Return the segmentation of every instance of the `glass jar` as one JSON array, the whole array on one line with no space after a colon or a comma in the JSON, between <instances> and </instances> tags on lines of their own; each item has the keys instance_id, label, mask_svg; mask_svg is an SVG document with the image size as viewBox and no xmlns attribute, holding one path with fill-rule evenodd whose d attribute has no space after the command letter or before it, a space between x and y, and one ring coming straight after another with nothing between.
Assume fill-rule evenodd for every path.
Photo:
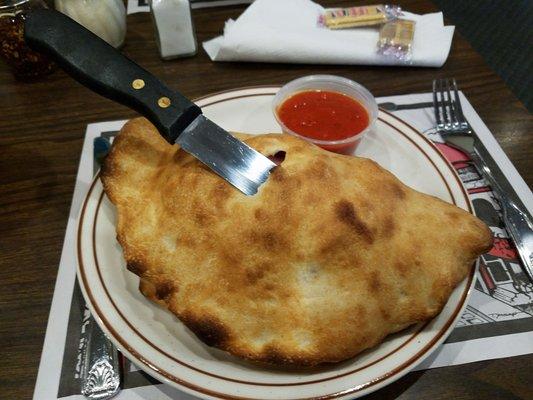
<instances>
[{"instance_id":1,"label":"glass jar","mask_svg":"<svg viewBox=\"0 0 533 400\"><path fill-rule=\"evenodd\" d=\"M56 66L47 57L30 49L24 41L24 23L27 15L31 10L39 8L48 8L46 4L40 0L0 0L0 58L4 60L10 68L16 78L20 80L32 80L51 73Z\"/></svg>"}]
</instances>

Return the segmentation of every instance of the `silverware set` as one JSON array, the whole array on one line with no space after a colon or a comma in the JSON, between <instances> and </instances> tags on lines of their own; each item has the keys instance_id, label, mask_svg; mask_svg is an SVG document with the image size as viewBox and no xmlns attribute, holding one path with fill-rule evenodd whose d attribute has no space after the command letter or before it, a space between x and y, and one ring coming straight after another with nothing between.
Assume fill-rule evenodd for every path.
<instances>
[{"instance_id":1,"label":"silverware set","mask_svg":"<svg viewBox=\"0 0 533 400\"><path fill-rule=\"evenodd\" d=\"M436 124L436 129L447 144L464 152L469 156L474 166L490 185L501 206L503 217L503 221L520 257L526 274L533 280L533 225L531 216L522 204L513 188L483 144L479 139L464 116L458 91L456 79L441 79L433 81L433 99Z\"/></svg>"}]
</instances>

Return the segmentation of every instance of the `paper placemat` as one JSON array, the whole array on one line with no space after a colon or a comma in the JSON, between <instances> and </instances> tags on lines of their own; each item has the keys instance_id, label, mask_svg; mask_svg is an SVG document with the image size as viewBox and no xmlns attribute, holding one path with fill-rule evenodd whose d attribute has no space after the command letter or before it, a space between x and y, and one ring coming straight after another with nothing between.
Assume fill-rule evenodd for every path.
<instances>
[{"instance_id":1,"label":"paper placemat","mask_svg":"<svg viewBox=\"0 0 533 400\"><path fill-rule=\"evenodd\" d=\"M469 193L477 215L489 225L495 236L495 246L490 252L483 256L475 280L475 287L468 305L457 325L445 343L415 369L426 369L461 364L483 360L533 353L533 284L522 270L516 253L501 222L499 205L484 181L459 153L445 145L433 128L434 122L432 107L412 110L393 112L431 139L455 167ZM88 124L83 147L76 182L47 329L34 395L34 399L85 399L80 393L80 375L84 345L83 333L89 315L76 280L75 234L79 210L93 177L93 140L101 136L112 138L126 121L111 121ZM123 390L114 398L118 400L131 399L159 400L168 399L186 400L195 398L157 381L123 358ZM533 211L533 194L516 170L466 98L461 92L464 113L479 137L515 188L521 200L529 211ZM392 101L398 104L404 104L433 101L430 93L378 98L378 102Z\"/></svg>"},{"instance_id":2,"label":"paper placemat","mask_svg":"<svg viewBox=\"0 0 533 400\"><path fill-rule=\"evenodd\" d=\"M193 9L233 5L242 4L249 4L253 2L253 0L190 0L192 10ZM130 14L142 12L150 12L149 0L128 0L127 5L127 14Z\"/></svg>"}]
</instances>

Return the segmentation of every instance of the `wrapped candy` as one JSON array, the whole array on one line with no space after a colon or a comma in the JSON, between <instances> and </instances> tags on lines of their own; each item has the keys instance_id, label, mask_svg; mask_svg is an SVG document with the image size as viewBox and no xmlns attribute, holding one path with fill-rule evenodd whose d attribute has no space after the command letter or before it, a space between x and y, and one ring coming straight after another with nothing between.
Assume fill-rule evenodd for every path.
<instances>
[{"instance_id":1,"label":"wrapped candy","mask_svg":"<svg viewBox=\"0 0 533 400\"><path fill-rule=\"evenodd\" d=\"M412 45L414 37L415 25L416 25L415 21L407 20L397 20L389 22L382 26L380 33L378 44L378 53L388 57L394 58L400 61L406 62L410 61L412 54Z\"/></svg>"},{"instance_id":2,"label":"wrapped candy","mask_svg":"<svg viewBox=\"0 0 533 400\"><path fill-rule=\"evenodd\" d=\"M327 9L324 14L320 15L319 20L319 25L332 29L341 29L377 25L382 24L395 19L401 15L401 7L394 5L370 5L357 7L343 8Z\"/></svg>"}]
</instances>

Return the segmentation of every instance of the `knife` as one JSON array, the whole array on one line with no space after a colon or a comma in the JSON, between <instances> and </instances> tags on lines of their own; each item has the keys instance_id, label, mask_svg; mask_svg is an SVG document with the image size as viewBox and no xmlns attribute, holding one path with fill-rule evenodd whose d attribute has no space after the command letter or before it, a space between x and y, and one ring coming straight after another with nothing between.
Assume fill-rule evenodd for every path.
<instances>
[{"instance_id":1,"label":"knife","mask_svg":"<svg viewBox=\"0 0 533 400\"><path fill-rule=\"evenodd\" d=\"M91 315L86 331L87 345L84 355L84 368L81 373L82 378L81 385L81 393L87 398L91 400L107 400L117 395L121 389L121 378L118 352L116 348L104 334Z\"/></svg>"},{"instance_id":2,"label":"knife","mask_svg":"<svg viewBox=\"0 0 533 400\"><path fill-rule=\"evenodd\" d=\"M237 139L204 116L200 108L178 92L172 90L150 73L123 55L114 48L85 28L62 13L47 9L39 9L31 12L26 19L24 36L28 45L36 50L48 55L76 80L98 94L134 109L152 122L167 141L172 144L176 143L246 195L253 195L269 176L270 170L277 165L263 155Z\"/></svg>"},{"instance_id":3,"label":"knife","mask_svg":"<svg viewBox=\"0 0 533 400\"><path fill-rule=\"evenodd\" d=\"M112 398L120 392L121 388L121 378L119 357L117 349L105 335L95 321L92 313L82 334L86 341L86 344L83 355L83 360L81 374L81 392L87 399L94 400L106 400ZM109 151L111 144L105 137L96 137L93 142L93 176L98 170L103 160Z\"/></svg>"}]
</instances>

